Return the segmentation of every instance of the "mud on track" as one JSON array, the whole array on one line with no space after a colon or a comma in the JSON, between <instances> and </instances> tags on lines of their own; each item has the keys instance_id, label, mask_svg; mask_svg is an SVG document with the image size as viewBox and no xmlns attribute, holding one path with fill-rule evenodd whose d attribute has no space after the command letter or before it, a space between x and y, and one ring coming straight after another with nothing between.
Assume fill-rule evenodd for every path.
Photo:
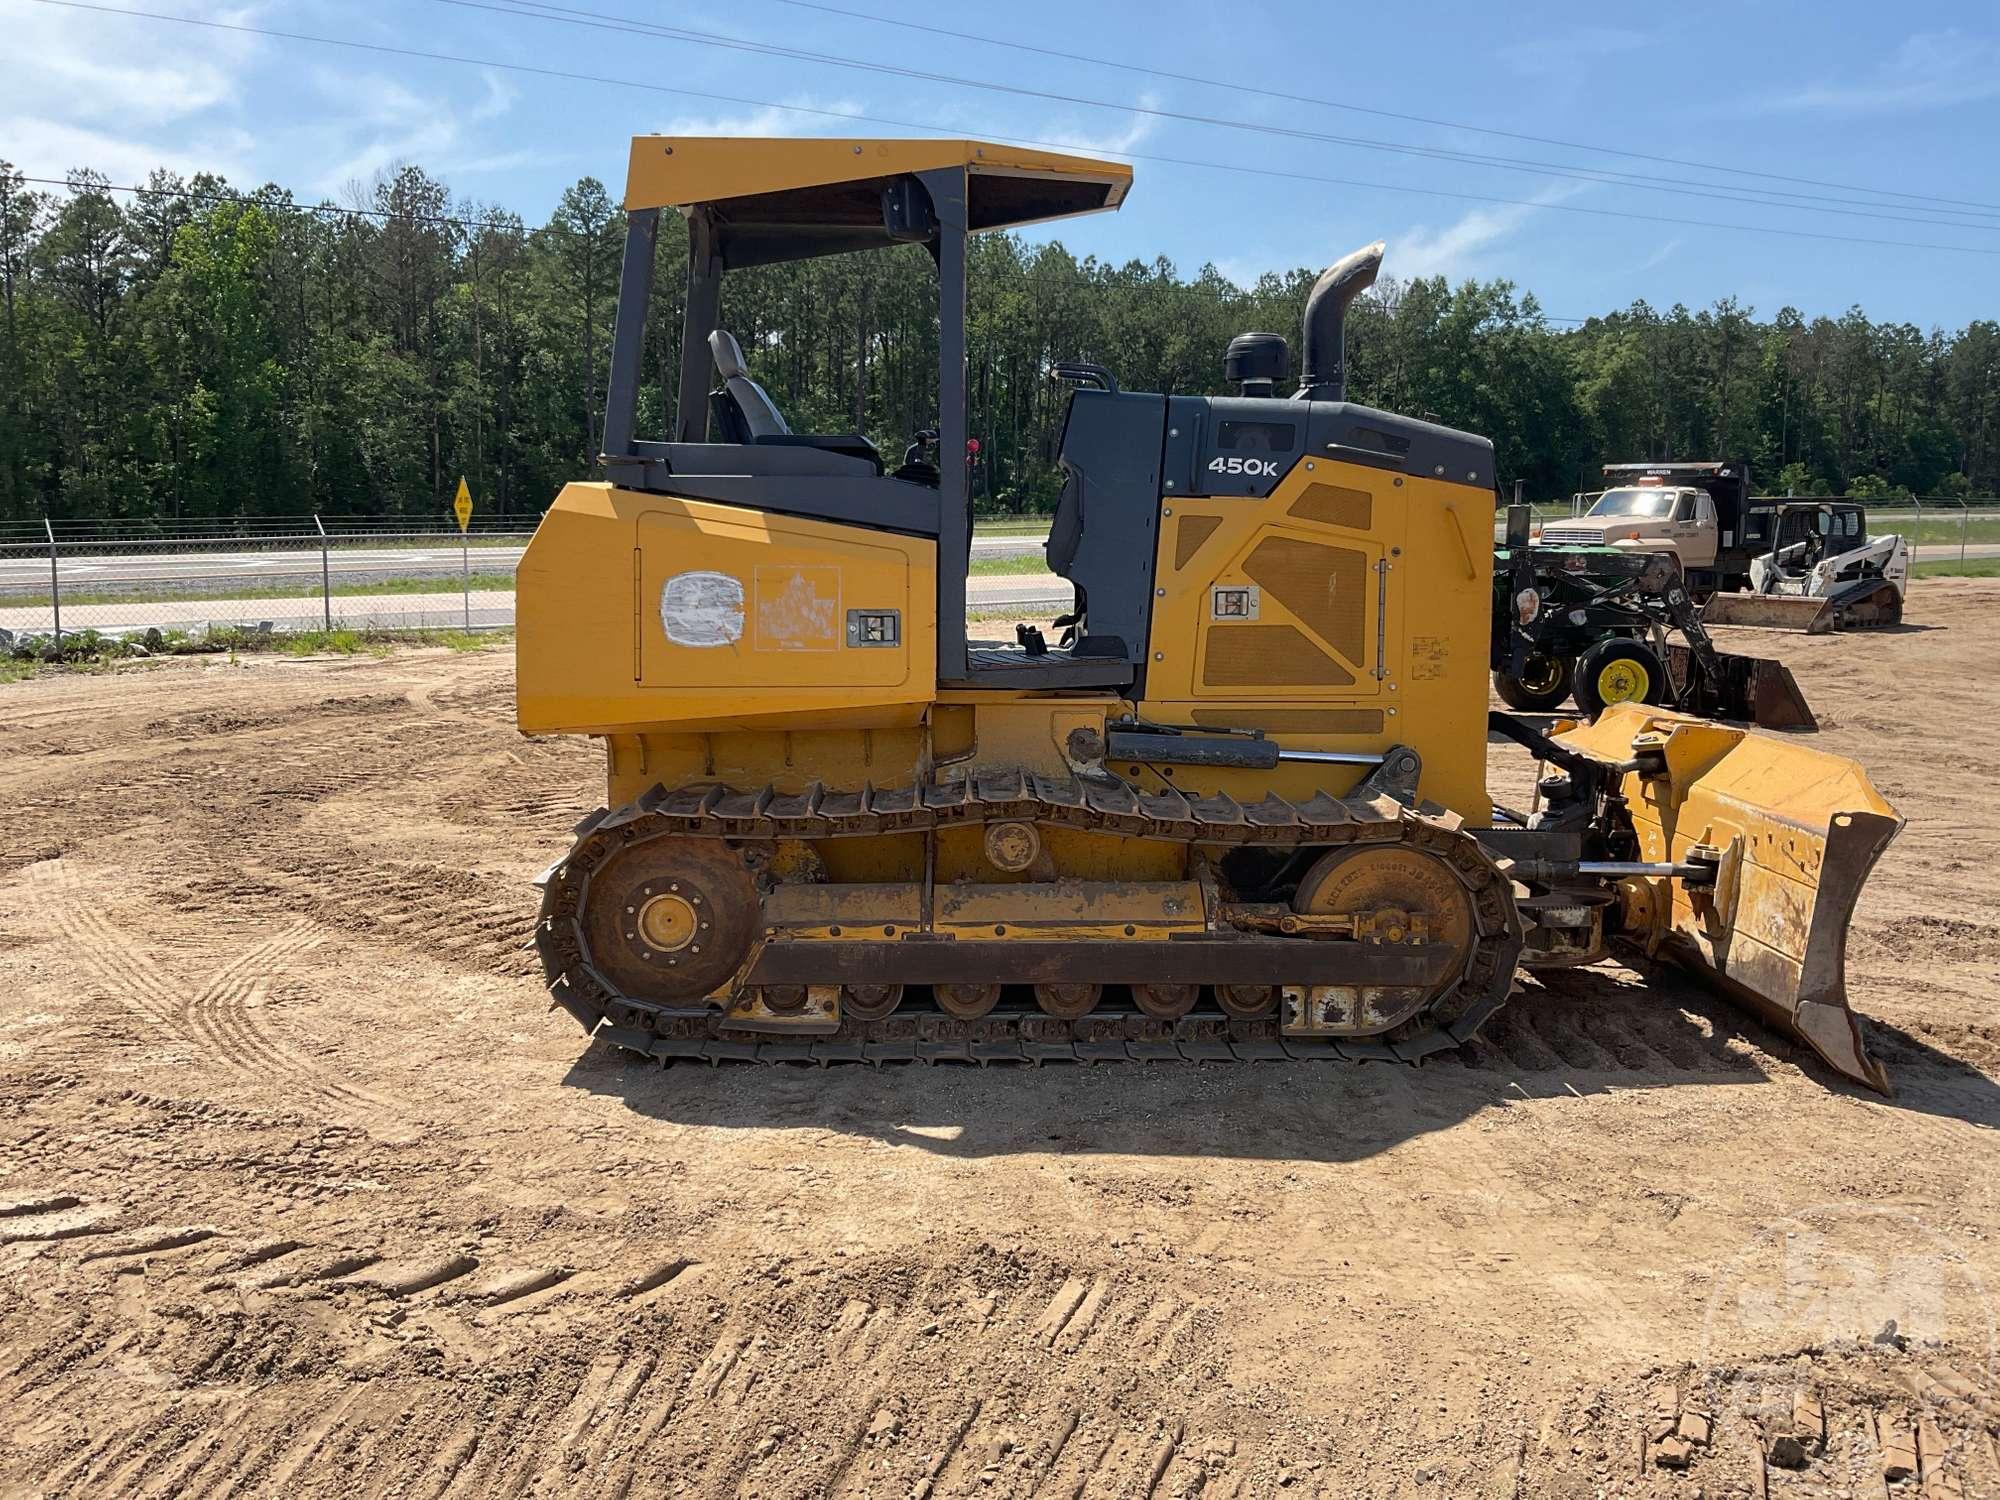
<instances>
[{"instance_id":1,"label":"mud on track","mask_svg":"<svg viewBox=\"0 0 2000 1500\"><path fill-rule=\"evenodd\" d=\"M593 1047L542 1000L526 940L533 876L599 795L592 747L515 735L507 653L170 665L0 687L0 1494L1403 1495L1885 1493L1881 1455L1906 1445L1937 1494L2000 1495L2000 1384L1992 1321L2000 1304L2000 826L1991 771L2000 584L1924 580L1907 630L1827 639L1732 637L1791 662L1837 750L1860 757L1912 822L1870 887L1852 942L1855 992L1902 1092L1893 1104L1837 1086L1806 1057L1677 978L1606 966L1534 982L1484 1040L1425 1069L1143 1064L1097 1069L653 1069ZM1765 1467L1757 1441L1806 1395L1825 1411L1800 1472ZM1688 1413L1713 1419L1684 1476L1658 1465L1656 1438ZM1519 788L1527 768L1496 747L1496 783Z\"/></svg>"}]
</instances>

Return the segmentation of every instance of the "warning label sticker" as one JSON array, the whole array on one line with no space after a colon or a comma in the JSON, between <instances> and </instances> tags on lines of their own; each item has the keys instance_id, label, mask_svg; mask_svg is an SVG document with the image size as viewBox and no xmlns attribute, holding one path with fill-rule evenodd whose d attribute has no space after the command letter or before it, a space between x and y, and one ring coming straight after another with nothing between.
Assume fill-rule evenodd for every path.
<instances>
[{"instance_id":1,"label":"warning label sticker","mask_svg":"<svg viewBox=\"0 0 2000 1500\"><path fill-rule=\"evenodd\" d=\"M1440 636L1413 636L1410 641L1410 678L1414 680L1436 680L1445 677L1450 653L1449 638Z\"/></svg>"}]
</instances>

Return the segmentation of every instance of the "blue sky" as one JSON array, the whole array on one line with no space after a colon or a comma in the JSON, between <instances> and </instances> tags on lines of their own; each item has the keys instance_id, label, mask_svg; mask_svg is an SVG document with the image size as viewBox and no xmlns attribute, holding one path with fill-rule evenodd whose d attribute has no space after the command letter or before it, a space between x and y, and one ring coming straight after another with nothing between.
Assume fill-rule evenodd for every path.
<instances>
[{"instance_id":1,"label":"blue sky","mask_svg":"<svg viewBox=\"0 0 2000 1500\"><path fill-rule=\"evenodd\" d=\"M0 0L0 156L39 176L89 164L126 183L156 164L339 198L404 160L442 174L458 194L543 220L563 186L588 173L620 192L628 137L635 133L997 136L1136 155L1137 182L1124 210L1052 229L1076 250L1119 259L1164 253L1189 272L1207 260L1239 282L1386 237L1390 274L1505 277L1536 294L1550 315L1580 317L1644 298L1661 307L1734 295L1766 316L1789 303L1814 316L1861 303L1872 316L1951 326L2000 312L2000 8L1987 4L1693 3L1669 7L1538 4L1334 5L1318 0L922 4L920 0L825 0L837 9L1018 41L1058 56L938 36L786 0L699 5L662 0L560 0L563 22L521 14L515 0L104 0L104 4L645 83L641 90L16 1ZM574 24L579 11L798 49L790 58ZM1070 97L1070 102L829 65L833 55ZM1591 179L1605 170L1664 179L1744 203ZM1692 219L1903 243L1892 247L1703 227ZM1668 165L1481 132L1501 131L1701 163ZM1551 171L1409 153L1409 148L1537 163ZM837 119L857 114L909 122L919 129ZM1778 174L1831 187L1734 174L1719 167ZM1191 114L1259 128L1242 130L1173 117Z\"/></svg>"}]
</instances>

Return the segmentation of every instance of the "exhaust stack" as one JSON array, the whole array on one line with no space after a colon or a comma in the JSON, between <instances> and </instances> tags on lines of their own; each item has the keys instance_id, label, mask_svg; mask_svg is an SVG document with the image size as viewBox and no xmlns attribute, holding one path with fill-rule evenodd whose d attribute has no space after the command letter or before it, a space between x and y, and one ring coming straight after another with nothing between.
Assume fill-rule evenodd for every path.
<instances>
[{"instance_id":1,"label":"exhaust stack","mask_svg":"<svg viewBox=\"0 0 2000 1500\"><path fill-rule=\"evenodd\" d=\"M1379 240L1336 261L1321 274L1310 293L1304 317L1301 385L1294 399L1333 401L1345 400L1344 324L1348 308L1356 297L1374 283L1387 245Z\"/></svg>"}]
</instances>

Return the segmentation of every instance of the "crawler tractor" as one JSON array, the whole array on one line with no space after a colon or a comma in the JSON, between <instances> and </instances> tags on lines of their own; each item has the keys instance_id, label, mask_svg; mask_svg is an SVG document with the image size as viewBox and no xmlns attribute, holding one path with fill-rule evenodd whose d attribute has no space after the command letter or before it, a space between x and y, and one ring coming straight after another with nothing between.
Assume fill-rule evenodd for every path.
<instances>
[{"instance_id":1,"label":"crawler tractor","mask_svg":"<svg viewBox=\"0 0 2000 1500\"><path fill-rule=\"evenodd\" d=\"M1857 766L1824 753L1638 704L1552 738L1487 706L1495 474L1489 440L1345 400L1342 320L1380 265L1379 243L1333 264L1311 291L1296 392L1279 394L1290 355L1280 337L1243 335L1224 360L1238 396L1129 393L1108 369L1077 363L1052 372L1073 383L1059 454L1065 478L1047 557L1076 595L1068 620L994 644L967 634L966 243L973 233L1118 207L1131 185L1128 166L995 144L954 141L670 139L634 140L600 482L568 484L542 521L518 572L518 721L523 731L599 736L608 750L608 797L546 877L537 936L554 1002L608 1042L663 1059L941 1060L1371 1058L1412 1062L1465 1042L1507 1000L1518 965L1590 962L1616 941L1674 961L1748 1003L1849 1077L1886 1088L1846 1001L1843 944L1858 889L1900 821ZM915 453L892 470L864 436L795 433L719 317L724 277L737 269L902 243L927 247L939 291L936 464ZM686 216L689 244L673 431L637 432L657 224L666 209ZM1519 741L1545 768L1532 809L1499 809L1487 792L1488 733Z\"/></svg>"}]
</instances>

